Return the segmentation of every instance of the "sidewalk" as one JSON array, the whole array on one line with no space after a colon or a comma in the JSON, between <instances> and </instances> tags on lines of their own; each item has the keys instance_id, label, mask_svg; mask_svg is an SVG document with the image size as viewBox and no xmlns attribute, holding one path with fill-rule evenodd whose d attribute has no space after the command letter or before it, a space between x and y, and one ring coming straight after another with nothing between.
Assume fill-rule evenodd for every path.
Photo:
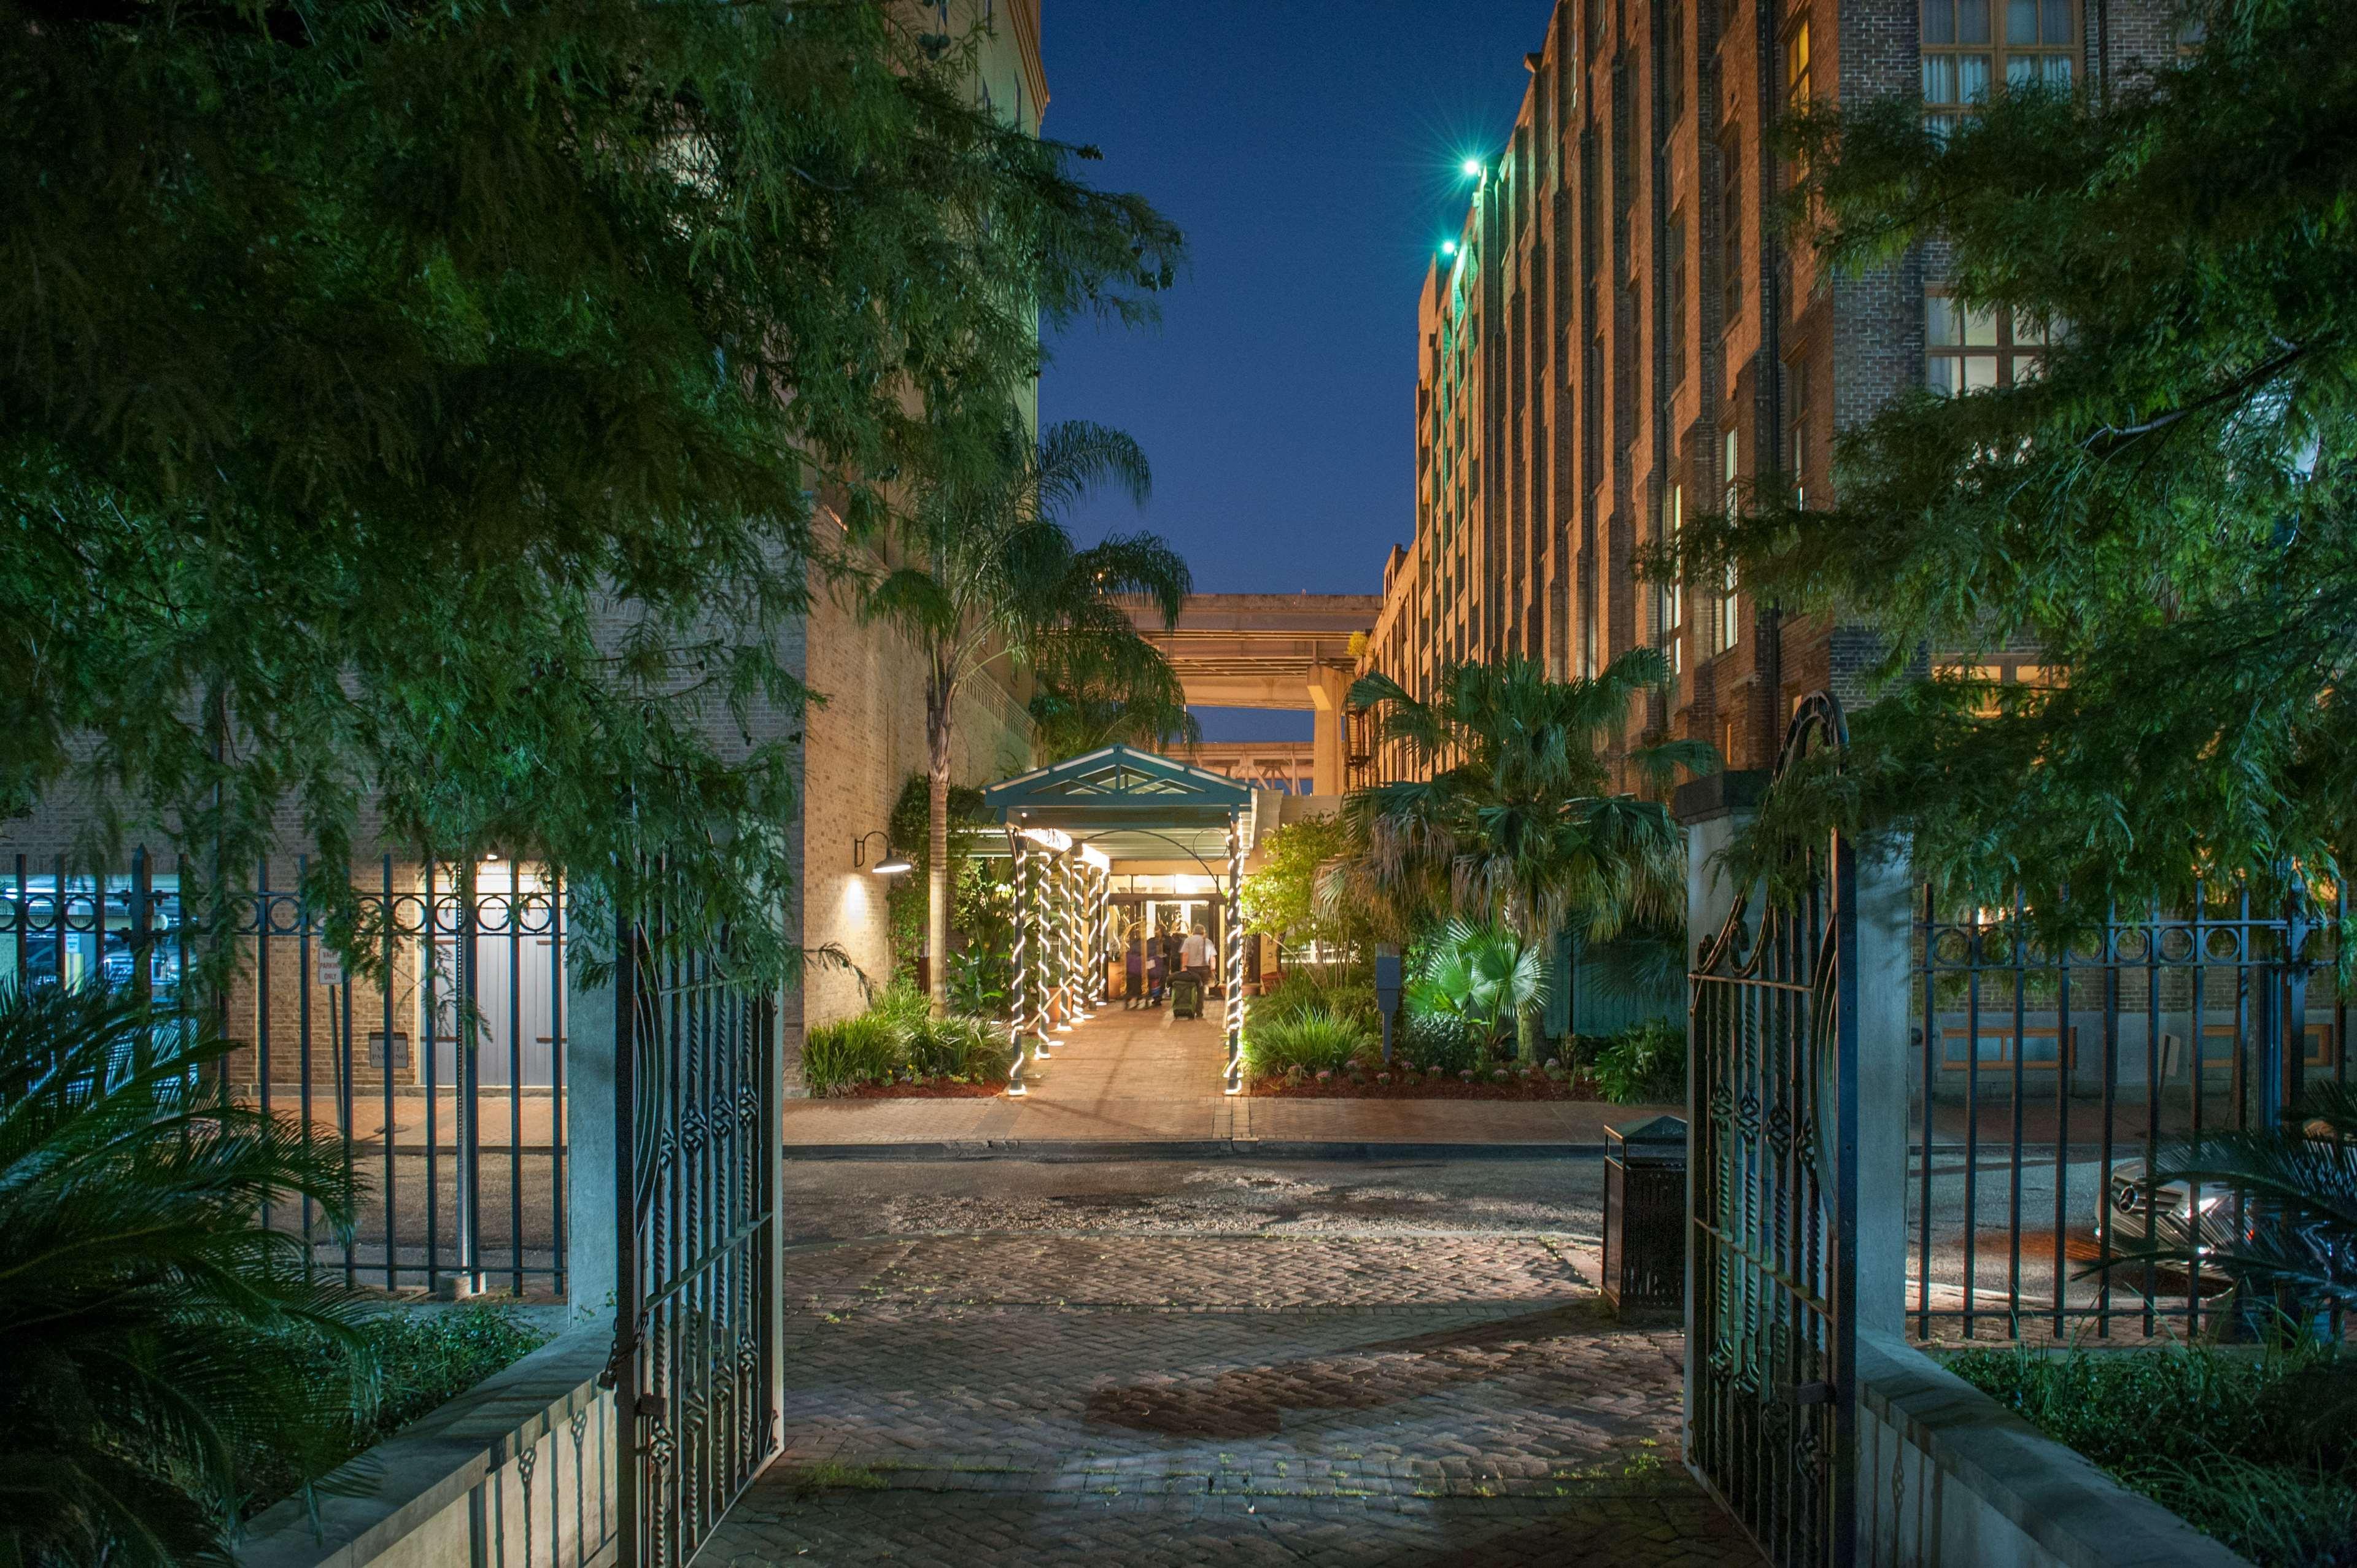
<instances>
[{"instance_id":1,"label":"sidewalk","mask_svg":"<svg viewBox=\"0 0 2357 1568\"><path fill-rule=\"evenodd\" d=\"M1218 1019L1176 1020L1165 1010L1128 1012L1114 1006L1055 1039L1049 1058L1026 1074L1030 1091L1023 1098L790 1101L783 1109L788 1157L838 1157L890 1145L921 1146L941 1154L1089 1152L1090 1145L1167 1145L1168 1153L1348 1154L1373 1144L1397 1155L1419 1146L1497 1152L1584 1153L1601 1148L1604 1128L1682 1108L1615 1106L1598 1102L1368 1100L1228 1096L1220 1091L1225 1050Z\"/></svg>"}]
</instances>

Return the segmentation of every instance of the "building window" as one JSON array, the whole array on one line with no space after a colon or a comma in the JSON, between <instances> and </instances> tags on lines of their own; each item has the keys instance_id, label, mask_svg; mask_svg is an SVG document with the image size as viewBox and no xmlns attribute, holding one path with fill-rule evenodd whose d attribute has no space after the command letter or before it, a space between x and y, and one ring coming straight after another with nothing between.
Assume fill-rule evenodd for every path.
<instances>
[{"instance_id":1,"label":"building window","mask_svg":"<svg viewBox=\"0 0 2357 1568\"><path fill-rule=\"evenodd\" d=\"M1730 324L1740 317L1743 298L1744 259L1741 217L1741 144L1730 134L1721 144L1721 182L1720 229L1722 246L1722 282L1725 321Z\"/></svg>"},{"instance_id":2,"label":"building window","mask_svg":"<svg viewBox=\"0 0 2357 1568\"><path fill-rule=\"evenodd\" d=\"M1786 39L1786 108L1788 113L1805 108L1813 97L1811 70L1810 31L1808 23L1804 18Z\"/></svg>"},{"instance_id":3,"label":"building window","mask_svg":"<svg viewBox=\"0 0 2357 1568\"><path fill-rule=\"evenodd\" d=\"M1712 652L1721 654L1736 647L1739 639L1739 595L1736 568L1731 562L1725 565L1717 593L1712 627ZM1723 509L1730 518L1738 511L1738 466L1739 452L1738 434L1731 430L1723 434L1722 475L1724 482Z\"/></svg>"},{"instance_id":4,"label":"building window","mask_svg":"<svg viewBox=\"0 0 2357 1568\"><path fill-rule=\"evenodd\" d=\"M1663 576L1657 588L1658 643L1673 675L1682 670L1683 587L1680 576L1674 572ZM1667 488L1663 498L1661 525L1664 555L1674 552L1681 535L1683 517L1683 489L1674 483Z\"/></svg>"},{"instance_id":5,"label":"building window","mask_svg":"<svg viewBox=\"0 0 2357 1568\"><path fill-rule=\"evenodd\" d=\"M1670 220L1665 235L1664 309L1668 361L1667 382L1673 392L1684 384L1686 367L1687 269L1686 228L1683 212Z\"/></svg>"},{"instance_id":6,"label":"building window","mask_svg":"<svg viewBox=\"0 0 2357 1568\"><path fill-rule=\"evenodd\" d=\"M1921 83L1927 120L1938 130L1948 130L1986 101L1995 82L2016 86L2033 83L2067 91L2072 84L2073 59L2077 48L2077 0L1921 0Z\"/></svg>"},{"instance_id":7,"label":"building window","mask_svg":"<svg viewBox=\"0 0 2357 1568\"><path fill-rule=\"evenodd\" d=\"M2028 381L2038 375L2048 342L2049 328L2026 313L2000 311L1993 307L1971 307L1949 295L1934 293L1926 295L1926 381L1934 393L1949 396Z\"/></svg>"},{"instance_id":8,"label":"building window","mask_svg":"<svg viewBox=\"0 0 2357 1568\"><path fill-rule=\"evenodd\" d=\"M1684 117L1686 102L1686 55L1684 31L1685 17L1684 5L1673 0L1665 8L1664 26L1663 75L1664 131L1675 126Z\"/></svg>"}]
</instances>

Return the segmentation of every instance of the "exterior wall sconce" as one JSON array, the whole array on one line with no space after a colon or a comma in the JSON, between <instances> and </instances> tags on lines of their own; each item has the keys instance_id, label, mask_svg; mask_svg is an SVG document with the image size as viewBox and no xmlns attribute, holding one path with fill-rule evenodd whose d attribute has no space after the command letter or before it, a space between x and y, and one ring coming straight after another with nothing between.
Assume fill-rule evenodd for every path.
<instances>
[{"instance_id":1,"label":"exterior wall sconce","mask_svg":"<svg viewBox=\"0 0 2357 1568\"><path fill-rule=\"evenodd\" d=\"M853 866L855 870L865 868L878 875L892 876L905 874L912 869L912 862L892 848L888 833L880 829L855 837ZM865 865L866 845L869 840L880 841L883 846L881 855L872 865Z\"/></svg>"}]
</instances>

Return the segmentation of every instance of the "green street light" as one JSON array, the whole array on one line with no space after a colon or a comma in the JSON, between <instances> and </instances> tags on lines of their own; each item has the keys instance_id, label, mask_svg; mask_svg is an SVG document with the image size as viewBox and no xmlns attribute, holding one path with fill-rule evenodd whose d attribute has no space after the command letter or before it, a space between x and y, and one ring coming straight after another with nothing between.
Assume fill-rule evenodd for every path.
<instances>
[{"instance_id":1,"label":"green street light","mask_svg":"<svg viewBox=\"0 0 2357 1568\"><path fill-rule=\"evenodd\" d=\"M1447 240L1442 242L1440 249L1444 256L1454 256L1458 253L1458 242L1453 240Z\"/></svg>"},{"instance_id":2,"label":"green street light","mask_svg":"<svg viewBox=\"0 0 2357 1568\"><path fill-rule=\"evenodd\" d=\"M1483 173L1483 166L1480 158L1466 158L1461 166L1463 174L1469 178L1477 178Z\"/></svg>"}]
</instances>

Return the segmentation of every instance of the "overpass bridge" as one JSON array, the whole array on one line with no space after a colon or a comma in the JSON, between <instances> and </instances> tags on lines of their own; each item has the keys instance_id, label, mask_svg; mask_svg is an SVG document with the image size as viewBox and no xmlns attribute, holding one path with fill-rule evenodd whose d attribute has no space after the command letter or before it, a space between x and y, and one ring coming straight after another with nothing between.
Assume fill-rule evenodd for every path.
<instances>
[{"instance_id":1,"label":"overpass bridge","mask_svg":"<svg viewBox=\"0 0 2357 1568\"><path fill-rule=\"evenodd\" d=\"M1379 595L1297 594L1201 594L1190 597L1175 628L1166 630L1151 608L1139 603L1130 610L1142 634L1163 650L1182 681L1188 704L1311 712L1315 714L1310 762L1313 792L1337 795L1345 789L1344 701L1358 662L1354 639L1372 630L1383 602Z\"/></svg>"}]
</instances>

